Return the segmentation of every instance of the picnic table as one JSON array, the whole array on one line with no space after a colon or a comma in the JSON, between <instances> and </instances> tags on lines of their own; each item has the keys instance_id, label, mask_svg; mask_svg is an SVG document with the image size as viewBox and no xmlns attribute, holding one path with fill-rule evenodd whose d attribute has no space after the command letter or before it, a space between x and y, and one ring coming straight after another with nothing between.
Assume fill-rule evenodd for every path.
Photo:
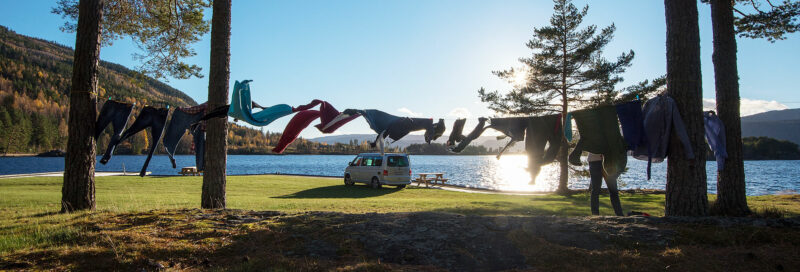
<instances>
[{"instance_id":1,"label":"picnic table","mask_svg":"<svg viewBox=\"0 0 800 272\"><path fill-rule=\"evenodd\" d=\"M201 175L202 172L199 172L196 167L183 167L181 171L178 173L184 176L190 175L193 176Z\"/></svg>"},{"instance_id":2,"label":"picnic table","mask_svg":"<svg viewBox=\"0 0 800 272\"><path fill-rule=\"evenodd\" d=\"M429 187L429 184L434 184L434 185L438 182L442 184L443 185L449 180L443 177L444 173L418 173L419 177L419 178L415 179L414 181L418 183L418 187L423 182L425 183L426 187Z\"/></svg>"}]
</instances>

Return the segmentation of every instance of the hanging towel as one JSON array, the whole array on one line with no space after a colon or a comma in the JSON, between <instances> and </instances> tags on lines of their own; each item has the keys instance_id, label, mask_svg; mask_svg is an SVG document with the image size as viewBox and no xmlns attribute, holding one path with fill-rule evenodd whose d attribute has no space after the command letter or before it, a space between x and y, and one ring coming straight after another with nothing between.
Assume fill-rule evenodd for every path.
<instances>
[{"instance_id":1,"label":"hanging towel","mask_svg":"<svg viewBox=\"0 0 800 272\"><path fill-rule=\"evenodd\" d=\"M320 111L312 110L303 110L294 115L287 125L282 134L276 146L271 150L276 153L281 153L287 148L289 144L296 140L301 131L307 127L315 120L320 117L321 114Z\"/></svg>"},{"instance_id":2,"label":"hanging towel","mask_svg":"<svg viewBox=\"0 0 800 272\"><path fill-rule=\"evenodd\" d=\"M594 109L577 111L573 112L580 135L580 139L573 151L569 156L569 162L575 165L581 165L580 158L582 151L603 155L603 167L607 175L607 180L617 181L615 180L625 169L627 162L627 158L625 145L625 141L620 133L619 124L616 111L614 106L602 106Z\"/></svg>"},{"instance_id":3,"label":"hanging towel","mask_svg":"<svg viewBox=\"0 0 800 272\"><path fill-rule=\"evenodd\" d=\"M173 168L177 167L174 155L181 138L186 134L186 130L190 128L193 125L199 122L204 115L208 105L204 103L199 105L191 107L180 107L173 111L170 121L165 130L163 141L164 146Z\"/></svg>"},{"instance_id":4,"label":"hanging towel","mask_svg":"<svg viewBox=\"0 0 800 272\"><path fill-rule=\"evenodd\" d=\"M647 101L643 109L645 144L640 144L634 152L634 158L648 161L647 174L649 180L651 176L651 165L653 162L658 163L662 162L668 155L668 148L670 139L670 135L674 132L683 145L688 159L694 158L694 154L683 122L674 100L669 95L659 95Z\"/></svg>"},{"instance_id":5,"label":"hanging towel","mask_svg":"<svg viewBox=\"0 0 800 272\"><path fill-rule=\"evenodd\" d=\"M559 129L561 121L560 115L551 115L540 117L532 117L526 118L527 124L525 140L525 147L528 157L528 170L531 177L530 184L534 184L542 166L550 163L554 161L562 144L562 135L563 131ZM549 148L545 149L549 142Z\"/></svg>"},{"instance_id":6,"label":"hanging towel","mask_svg":"<svg viewBox=\"0 0 800 272\"><path fill-rule=\"evenodd\" d=\"M726 158L728 157L726 149L726 137L724 124L713 111L704 112L704 119L705 135L708 143L715 156L717 163L720 173L724 168L724 163Z\"/></svg>"},{"instance_id":7,"label":"hanging towel","mask_svg":"<svg viewBox=\"0 0 800 272\"><path fill-rule=\"evenodd\" d=\"M462 141L465 137L462 133L466 120L466 119L461 118L463 119L458 119L454 122L452 130L446 143L447 146L452 146Z\"/></svg>"},{"instance_id":8,"label":"hanging towel","mask_svg":"<svg viewBox=\"0 0 800 272\"><path fill-rule=\"evenodd\" d=\"M155 108L150 106L146 106L141 111L132 125L124 131L119 140L114 143L115 145L124 140L149 127L151 130L151 138L149 151L143 166L140 172L140 176L144 176L152 156L161 139L164 131L169 111L168 109L160 108ZM102 164L106 164L111 157L111 153L106 153L100 161Z\"/></svg>"},{"instance_id":9,"label":"hanging towel","mask_svg":"<svg viewBox=\"0 0 800 272\"><path fill-rule=\"evenodd\" d=\"M265 126L280 118L293 113L293 110L291 106L284 104L280 104L265 108L261 111L254 113L252 112L253 106L249 84L250 80L246 80L241 82L237 81L235 82L228 114L228 116L235 118L233 119L241 120L255 126Z\"/></svg>"},{"instance_id":10,"label":"hanging towel","mask_svg":"<svg viewBox=\"0 0 800 272\"><path fill-rule=\"evenodd\" d=\"M103 105L98 116L96 123L95 139L97 139L105 128L110 124L113 126L113 133L106 149L104 157L106 156L110 157L120 140L120 137L127 124L129 118L132 112L133 104L124 103L112 100L108 100Z\"/></svg>"},{"instance_id":11,"label":"hanging towel","mask_svg":"<svg viewBox=\"0 0 800 272\"><path fill-rule=\"evenodd\" d=\"M474 129L461 141L454 147L449 150L457 153L463 151L471 142L479 137L488 127L485 127L485 123L489 119L481 117L478 123Z\"/></svg>"},{"instance_id":12,"label":"hanging towel","mask_svg":"<svg viewBox=\"0 0 800 272\"><path fill-rule=\"evenodd\" d=\"M627 144L626 150L636 150L641 145L645 144L644 125L644 120L642 111L641 102L637 100L638 101L634 101L616 105L616 111L621 125L623 136Z\"/></svg>"},{"instance_id":13,"label":"hanging towel","mask_svg":"<svg viewBox=\"0 0 800 272\"><path fill-rule=\"evenodd\" d=\"M572 124L572 113L567 113L565 122L564 127L564 136L567 142L571 142L573 137Z\"/></svg>"}]
</instances>

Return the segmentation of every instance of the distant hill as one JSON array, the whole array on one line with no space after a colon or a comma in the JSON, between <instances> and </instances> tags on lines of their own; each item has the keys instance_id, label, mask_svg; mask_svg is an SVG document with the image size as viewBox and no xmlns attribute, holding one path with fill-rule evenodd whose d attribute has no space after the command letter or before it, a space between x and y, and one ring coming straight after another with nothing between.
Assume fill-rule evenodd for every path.
<instances>
[{"instance_id":1,"label":"distant hill","mask_svg":"<svg viewBox=\"0 0 800 272\"><path fill-rule=\"evenodd\" d=\"M309 141L329 144L342 143L346 144L353 140L359 143L365 141L371 142L375 140L377 134L348 134L344 135L339 135L325 136L309 139ZM496 149L506 145L509 140L505 139L497 140L495 136L481 136L472 142L471 145L481 145L487 148ZM420 144L425 143L423 135L416 135L412 134L406 136L398 141L389 145L391 147L405 148L413 144ZM508 151L511 152L519 152L524 150L524 143L519 142ZM432 143L445 143L450 135L444 135Z\"/></svg>"},{"instance_id":2,"label":"distant hill","mask_svg":"<svg viewBox=\"0 0 800 272\"><path fill-rule=\"evenodd\" d=\"M786 140L800 145L800 109L787 109L785 110L771 111L748 116L742 117L742 137L759 137L763 136L782 140Z\"/></svg>"}]
</instances>

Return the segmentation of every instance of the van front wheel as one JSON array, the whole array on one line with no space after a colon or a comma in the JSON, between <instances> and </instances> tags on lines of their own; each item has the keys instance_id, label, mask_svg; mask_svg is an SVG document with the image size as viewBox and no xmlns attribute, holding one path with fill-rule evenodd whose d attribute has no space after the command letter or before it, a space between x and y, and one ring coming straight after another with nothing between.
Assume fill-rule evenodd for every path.
<instances>
[{"instance_id":1,"label":"van front wheel","mask_svg":"<svg viewBox=\"0 0 800 272\"><path fill-rule=\"evenodd\" d=\"M344 184L348 186L354 185L354 180L353 182L350 176L351 175L345 175L344 180Z\"/></svg>"},{"instance_id":2,"label":"van front wheel","mask_svg":"<svg viewBox=\"0 0 800 272\"><path fill-rule=\"evenodd\" d=\"M378 178L377 177L373 177L370 184L373 189L380 189L382 186Z\"/></svg>"}]
</instances>

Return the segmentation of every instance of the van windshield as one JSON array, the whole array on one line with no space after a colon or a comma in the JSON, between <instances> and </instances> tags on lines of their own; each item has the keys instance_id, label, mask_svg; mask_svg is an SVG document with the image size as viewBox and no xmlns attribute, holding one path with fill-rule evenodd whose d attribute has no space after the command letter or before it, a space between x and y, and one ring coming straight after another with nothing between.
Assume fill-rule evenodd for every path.
<instances>
[{"instance_id":1,"label":"van windshield","mask_svg":"<svg viewBox=\"0 0 800 272\"><path fill-rule=\"evenodd\" d=\"M389 156L387 159L387 166L392 167L408 167L409 165L408 158L404 156Z\"/></svg>"}]
</instances>

